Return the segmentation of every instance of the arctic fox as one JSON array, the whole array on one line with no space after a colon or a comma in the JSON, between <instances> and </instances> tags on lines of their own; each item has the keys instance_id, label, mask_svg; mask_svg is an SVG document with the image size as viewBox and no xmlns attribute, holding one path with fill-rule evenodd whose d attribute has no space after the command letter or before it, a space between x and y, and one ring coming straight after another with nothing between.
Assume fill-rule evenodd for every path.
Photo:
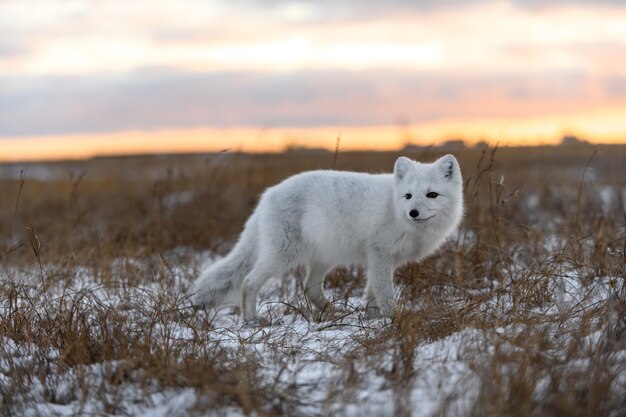
<instances>
[{"instance_id":1,"label":"arctic fox","mask_svg":"<svg viewBox=\"0 0 626 417\"><path fill-rule=\"evenodd\" d=\"M384 316L394 316L396 305L392 284L393 271L400 265L421 259L434 252L457 227L463 214L462 176L455 156L447 155L432 163L422 163L403 157L396 159L393 174L373 174L327 170L304 172L288 178L264 192L255 210L246 223L238 242L229 254L203 271L192 287L193 303L212 307L240 306L245 322L255 322L257 315L256 306L257 294L265 282L272 277L281 277L294 268L303 265L307 269L304 286L308 299L321 310L328 304L323 293L324 277L331 269L339 265L363 265L367 271L365 302L368 308L377 308Z\"/></svg>"}]
</instances>

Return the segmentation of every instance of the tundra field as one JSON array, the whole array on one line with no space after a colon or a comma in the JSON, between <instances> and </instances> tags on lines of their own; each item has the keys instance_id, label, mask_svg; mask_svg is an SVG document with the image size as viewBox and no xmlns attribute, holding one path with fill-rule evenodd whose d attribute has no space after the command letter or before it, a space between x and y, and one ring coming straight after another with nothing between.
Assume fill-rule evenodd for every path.
<instances>
[{"instance_id":1,"label":"tundra field","mask_svg":"<svg viewBox=\"0 0 626 417\"><path fill-rule=\"evenodd\" d=\"M325 291L337 310L330 318L311 309L303 295L299 270L292 279L271 281L260 296L259 314L271 324L261 327L244 326L236 314L192 309L187 291L201 269L230 250L263 189L298 171L323 168L389 173L400 153L300 152L272 155L235 154L100 158L87 161L0 165L0 416L361 416L626 416L626 146L563 146L538 148L468 149L453 151L463 171L467 212L459 232L428 260L397 269L394 280L401 310L395 319L366 319L362 309L363 271L351 267L335 270L326 278ZM432 160L448 151L432 148L402 153L416 160Z\"/></svg>"}]
</instances>

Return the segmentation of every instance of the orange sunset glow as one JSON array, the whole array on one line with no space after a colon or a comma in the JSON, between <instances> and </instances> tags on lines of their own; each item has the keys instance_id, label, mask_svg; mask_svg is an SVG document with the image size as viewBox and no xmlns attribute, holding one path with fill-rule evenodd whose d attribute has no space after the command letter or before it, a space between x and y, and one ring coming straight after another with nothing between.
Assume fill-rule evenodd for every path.
<instances>
[{"instance_id":1,"label":"orange sunset glow","mask_svg":"<svg viewBox=\"0 0 626 417\"><path fill-rule=\"evenodd\" d=\"M281 151L291 146L333 149L339 135L342 150L399 149L409 143L428 145L459 138L471 145L481 141L506 145L556 144L568 133L596 143L626 143L626 9L626 5L616 1L542 2L523 1L377 2L370 1L312 2L243 0L195 2L53 0L11 0L0 2L0 161L56 159L143 153L240 151L253 152Z\"/></svg>"}]
</instances>

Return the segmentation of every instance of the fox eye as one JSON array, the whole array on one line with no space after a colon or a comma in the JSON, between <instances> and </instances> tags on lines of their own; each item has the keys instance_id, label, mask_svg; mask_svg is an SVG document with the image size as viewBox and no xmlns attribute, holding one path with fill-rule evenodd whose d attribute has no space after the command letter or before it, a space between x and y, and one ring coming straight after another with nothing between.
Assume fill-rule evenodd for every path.
<instances>
[{"instance_id":1,"label":"fox eye","mask_svg":"<svg viewBox=\"0 0 626 417\"><path fill-rule=\"evenodd\" d=\"M429 198L433 199L437 197L439 194L435 192L430 192L426 194L426 197Z\"/></svg>"},{"instance_id":2,"label":"fox eye","mask_svg":"<svg viewBox=\"0 0 626 417\"><path fill-rule=\"evenodd\" d=\"M412 194L410 193L406 193L404 197L408 200L412 198Z\"/></svg>"}]
</instances>

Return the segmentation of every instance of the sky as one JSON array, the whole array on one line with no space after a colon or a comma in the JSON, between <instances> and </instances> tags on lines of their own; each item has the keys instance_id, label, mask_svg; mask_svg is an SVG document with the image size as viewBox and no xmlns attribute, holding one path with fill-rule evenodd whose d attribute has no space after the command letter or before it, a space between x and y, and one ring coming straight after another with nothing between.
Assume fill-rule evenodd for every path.
<instances>
[{"instance_id":1,"label":"sky","mask_svg":"<svg viewBox=\"0 0 626 417\"><path fill-rule=\"evenodd\" d=\"M471 144L481 141L513 145L558 143L564 135L575 135L595 142L626 143L626 1L557 0L382 1L196 0L0 0L0 160L90 157L96 154L237 150L244 151L277 151L289 146L334 147L338 136L343 149L399 149L407 143L432 144L459 137Z\"/></svg>"}]
</instances>

